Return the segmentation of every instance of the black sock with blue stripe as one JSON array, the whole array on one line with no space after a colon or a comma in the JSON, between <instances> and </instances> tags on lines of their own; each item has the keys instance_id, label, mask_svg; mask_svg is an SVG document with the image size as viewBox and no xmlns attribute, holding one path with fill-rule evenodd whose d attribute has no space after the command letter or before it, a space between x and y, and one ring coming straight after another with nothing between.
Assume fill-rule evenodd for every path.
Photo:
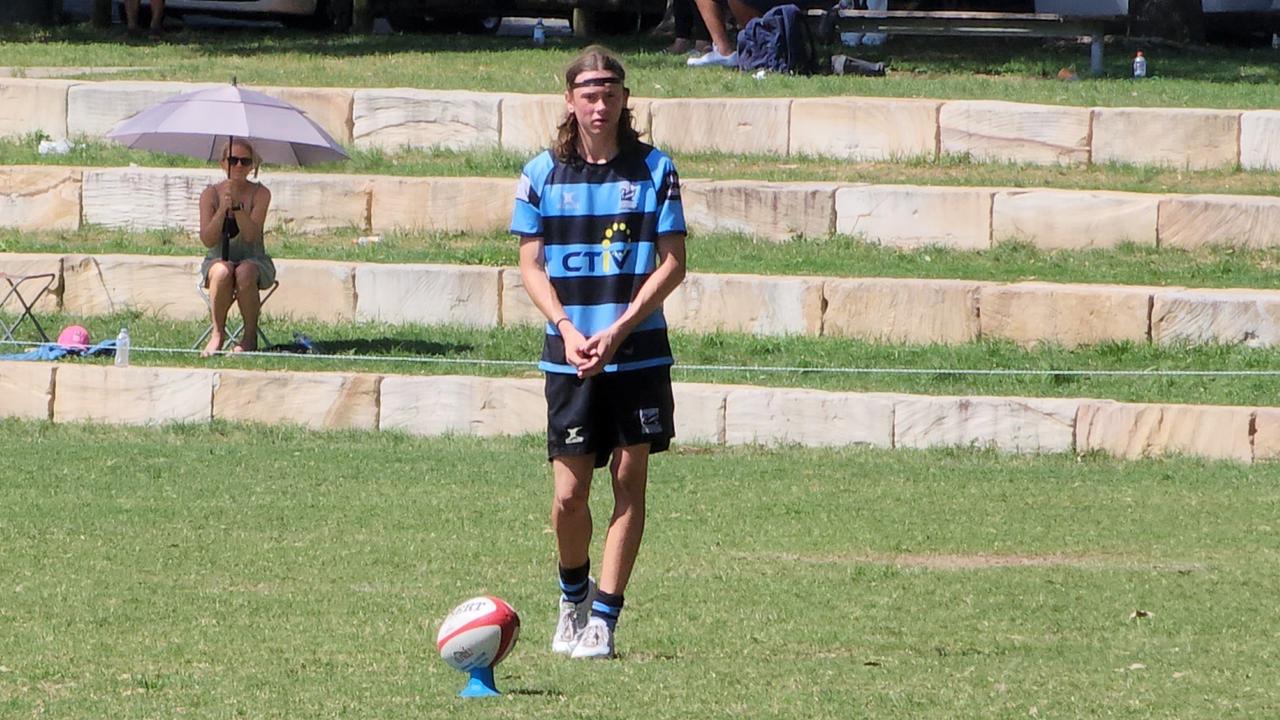
<instances>
[{"instance_id":1,"label":"black sock with blue stripe","mask_svg":"<svg viewBox=\"0 0 1280 720\"><path fill-rule=\"evenodd\" d=\"M578 568L571 568L559 567L559 585L563 600L577 604L582 602L586 599L588 591L590 563L589 561Z\"/></svg>"},{"instance_id":2,"label":"black sock with blue stripe","mask_svg":"<svg viewBox=\"0 0 1280 720\"><path fill-rule=\"evenodd\" d=\"M592 605L591 616L601 618L612 632L615 628L619 617L624 605L624 596L620 594L613 594L598 590Z\"/></svg>"}]
</instances>

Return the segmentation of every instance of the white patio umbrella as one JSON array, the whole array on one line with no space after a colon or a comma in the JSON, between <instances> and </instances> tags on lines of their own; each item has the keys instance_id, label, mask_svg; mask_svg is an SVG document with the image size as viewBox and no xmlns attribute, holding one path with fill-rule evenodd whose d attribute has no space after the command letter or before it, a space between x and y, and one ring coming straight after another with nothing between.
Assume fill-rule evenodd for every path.
<instances>
[{"instance_id":1,"label":"white patio umbrella","mask_svg":"<svg viewBox=\"0 0 1280 720\"><path fill-rule=\"evenodd\" d=\"M168 99L129 118L107 133L107 137L131 148L178 154L214 161L221 160L219 153L229 138L249 139L265 163L289 165L307 165L345 159L349 156L332 137L295 106L271 96L232 84L182 94Z\"/></svg>"}]
</instances>

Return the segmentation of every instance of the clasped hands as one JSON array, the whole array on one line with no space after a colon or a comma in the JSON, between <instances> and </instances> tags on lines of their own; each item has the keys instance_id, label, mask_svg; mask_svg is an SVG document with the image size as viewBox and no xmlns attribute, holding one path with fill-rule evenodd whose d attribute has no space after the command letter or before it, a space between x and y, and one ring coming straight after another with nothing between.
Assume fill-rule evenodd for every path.
<instances>
[{"instance_id":1,"label":"clasped hands","mask_svg":"<svg viewBox=\"0 0 1280 720\"><path fill-rule=\"evenodd\" d=\"M566 360L575 367L579 378L587 378L601 373L614 356L622 339L618 326L611 326L587 339L569 322L561 333L564 340Z\"/></svg>"}]
</instances>

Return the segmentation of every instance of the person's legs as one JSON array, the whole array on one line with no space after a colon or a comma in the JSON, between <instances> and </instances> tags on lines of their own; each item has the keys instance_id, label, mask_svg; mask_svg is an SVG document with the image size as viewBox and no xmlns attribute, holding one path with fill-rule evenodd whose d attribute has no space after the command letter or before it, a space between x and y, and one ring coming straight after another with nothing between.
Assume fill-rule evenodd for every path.
<instances>
[{"instance_id":1,"label":"person's legs","mask_svg":"<svg viewBox=\"0 0 1280 720\"><path fill-rule=\"evenodd\" d=\"M140 9L140 0L124 0L125 18L127 29L135 32L138 28L138 20Z\"/></svg>"},{"instance_id":2,"label":"person's legs","mask_svg":"<svg viewBox=\"0 0 1280 720\"><path fill-rule=\"evenodd\" d=\"M151 0L150 4L151 12L151 17L150 26L152 33L158 33L163 31L163 18L165 10L165 0Z\"/></svg>"},{"instance_id":3,"label":"person's legs","mask_svg":"<svg viewBox=\"0 0 1280 720\"><path fill-rule=\"evenodd\" d=\"M730 40L725 25L724 11L718 0L695 0L697 6L713 45L713 50L723 56L728 56L736 50L736 43Z\"/></svg>"},{"instance_id":4,"label":"person's legs","mask_svg":"<svg viewBox=\"0 0 1280 720\"><path fill-rule=\"evenodd\" d=\"M258 285L259 269L253 262L242 262L237 265L234 272L237 302L244 322L243 331L236 350L257 350L257 333L261 301Z\"/></svg>"},{"instance_id":5,"label":"person's legs","mask_svg":"<svg viewBox=\"0 0 1280 720\"><path fill-rule=\"evenodd\" d=\"M554 495L551 516L552 527L556 535L559 563L562 567L574 568L586 565L589 559L589 546L593 531L592 519L588 502L593 469L593 455L556 457L553 461Z\"/></svg>"},{"instance_id":6,"label":"person's legs","mask_svg":"<svg viewBox=\"0 0 1280 720\"><path fill-rule=\"evenodd\" d=\"M213 330L208 343L201 354L206 357L221 350L226 338L226 326L227 315L232 302L235 271L232 264L220 261L212 264L208 271L208 290L211 303Z\"/></svg>"},{"instance_id":7,"label":"person's legs","mask_svg":"<svg viewBox=\"0 0 1280 720\"><path fill-rule=\"evenodd\" d=\"M707 44L709 37L706 26L693 0L675 0L673 4L674 31L675 41L665 51L671 54L683 54L692 49L696 49Z\"/></svg>"},{"instance_id":8,"label":"person's legs","mask_svg":"<svg viewBox=\"0 0 1280 720\"><path fill-rule=\"evenodd\" d=\"M593 529L588 501L593 470L594 455L558 456L552 460L554 489L551 517L552 526L556 535L560 594L557 625L552 640L552 652L568 655L572 653L582 629L586 625L594 588L589 577L589 547Z\"/></svg>"},{"instance_id":9,"label":"person's legs","mask_svg":"<svg viewBox=\"0 0 1280 720\"><path fill-rule=\"evenodd\" d=\"M625 591L640 547L645 525L645 500L648 473L649 443L621 448L615 451L611 469L614 503L614 510L607 530L599 584L600 589L608 593L621 596Z\"/></svg>"},{"instance_id":10,"label":"person's legs","mask_svg":"<svg viewBox=\"0 0 1280 720\"><path fill-rule=\"evenodd\" d=\"M606 537L598 592L591 606L591 616L571 654L574 659L608 659L615 654L614 631L624 604L624 594L637 558L645 526L645 497L650 447L648 443L615 449L611 469L613 481L614 509Z\"/></svg>"}]
</instances>

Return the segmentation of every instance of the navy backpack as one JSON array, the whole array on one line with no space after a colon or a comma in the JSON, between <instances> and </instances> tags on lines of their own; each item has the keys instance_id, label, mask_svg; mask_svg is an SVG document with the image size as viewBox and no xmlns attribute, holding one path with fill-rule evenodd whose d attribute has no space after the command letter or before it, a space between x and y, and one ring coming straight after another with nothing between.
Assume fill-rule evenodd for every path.
<instances>
[{"instance_id":1,"label":"navy backpack","mask_svg":"<svg viewBox=\"0 0 1280 720\"><path fill-rule=\"evenodd\" d=\"M819 70L811 34L802 11L793 3L772 8L760 17L750 20L738 35L738 68L744 71L766 70L772 72L798 74L812 74Z\"/></svg>"}]
</instances>

